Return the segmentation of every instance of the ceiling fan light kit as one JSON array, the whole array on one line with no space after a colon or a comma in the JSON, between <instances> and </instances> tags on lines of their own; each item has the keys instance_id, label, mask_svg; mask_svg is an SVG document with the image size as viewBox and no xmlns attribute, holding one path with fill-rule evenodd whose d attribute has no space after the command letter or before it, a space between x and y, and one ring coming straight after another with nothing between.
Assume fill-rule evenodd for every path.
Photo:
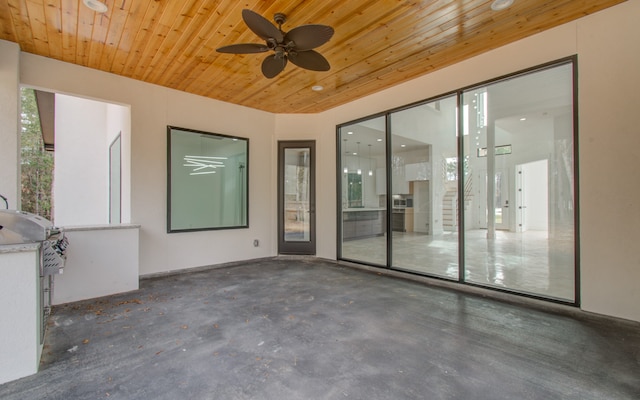
<instances>
[{"instance_id":1,"label":"ceiling fan light kit","mask_svg":"<svg viewBox=\"0 0 640 400\"><path fill-rule=\"evenodd\" d=\"M265 41L265 44L246 43L224 46L217 49L219 53L248 54L274 51L264 59L261 67L263 75L270 79L282 72L289 61L300 68L315 71L327 71L331 68L326 58L313 49L322 45L329 41L334 33L333 28L325 25L311 24L299 26L287 32L282 31L282 25L286 20L286 16L282 13L274 14L274 21L279 25L277 27L260 15L248 9L243 9L242 14L243 20L252 32Z\"/></svg>"}]
</instances>

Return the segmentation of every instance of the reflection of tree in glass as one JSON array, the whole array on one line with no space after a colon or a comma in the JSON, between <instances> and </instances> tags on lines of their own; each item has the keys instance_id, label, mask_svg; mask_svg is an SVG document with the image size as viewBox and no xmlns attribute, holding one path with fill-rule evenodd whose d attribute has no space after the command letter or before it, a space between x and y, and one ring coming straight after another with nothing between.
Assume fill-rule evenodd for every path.
<instances>
[{"instance_id":1,"label":"reflection of tree in glass","mask_svg":"<svg viewBox=\"0 0 640 400\"><path fill-rule=\"evenodd\" d=\"M305 150L300 152L298 165L297 170L297 187L298 185L297 194L297 201L307 201L309 198L309 181L309 167L308 163L309 159L309 150Z\"/></svg>"},{"instance_id":2,"label":"reflection of tree in glass","mask_svg":"<svg viewBox=\"0 0 640 400\"><path fill-rule=\"evenodd\" d=\"M53 154L44 150L39 117L34 90L30 89L22 89L21 94L22 107L21 116L21 209L41 216L47 219L52 220L52 203L51 198L54 161Z\"/></svg>"}]
</instances>

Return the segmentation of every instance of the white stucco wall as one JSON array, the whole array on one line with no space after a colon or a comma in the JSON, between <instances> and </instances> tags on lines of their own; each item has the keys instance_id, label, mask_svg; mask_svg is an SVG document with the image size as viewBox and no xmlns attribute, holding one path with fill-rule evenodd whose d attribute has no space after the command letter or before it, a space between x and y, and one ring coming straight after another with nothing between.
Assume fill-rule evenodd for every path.
<instances>
[{"instance_id":1,"label":"white stucco wall","mask_svg":"<svg viewBox=\"0 0 640 400\"><path fill-rule=\"evenodd\" d=\"M140 225L140 275L270 256L275 254L276 248L274 219L271 214L275 208L275 186L271 183L275 172L274 118L272 114L201 97L30 54L22 53L20 58L21 66L21 80L23 84L62 93L129 106L131 110L131 215L130 222ZM171 125L250 138L249 186L249 229L166 234L166 156L166 125ZM260 247L253 247L253 239L260 239Z\"/></svg>"},{"instance_id":2,"label":"white stucco wall","mask_svg":"<svg viewBox=\"0 0 640 400\"><path fill-rule=\"evenodd\" d=\"M19 64L20 50L17 44L0 40L0 169L0 194L7 198L10 209L16 209L20 198L19 147L19 105L20 98L19 93ZM0 200L0 209L5 207L4 201Z\"/></svg>"},{"instance_id":3,"label":"white stucco wall","mask_svg":"<svg viewBox=\"0 0 640 400\"><path fill-rule=\"evenodd\" d=\"M640 170L638 155L640 148L640 126L637 121L640 107L640 25L637 20L640 15L640 0L631 0L616 7L583 19L577 26L577 43L580 66L579 86L580 122L580 153L581 271L582 305L583 309L600 313L619 316L640 321L640 253L637 248L640 237L640 187L637 183Z\"/></svg>"},{"instance_id":4,"label":"white stucco wall","mask_svg":"<svg viewBox=\"0 0 640 400\"><path fill-rule=\"evenodd\" d=\"M107 150L111 145L119 133L121 137L121 223L129 223L131 220L131 126L131 116L130 107L113 104L107 104Z\"/></svg>"},{"instance_id":5,"label":"white stucco wall","mask_svg":"<svg viewBox=\"0 0 640 400\"><path fill-rule=\"evenodd\" d=\"M108 167L107 122L107 104L71 96L57 94L55 98L56 104L55 127L55 162L53 188L54 210L53 222L59 226L108 224Z\"/></svg>"},{"instance_id":6,"label":"white stucco wall","mask_svg":"<svg viewBox=\"0 0 640 400\"><path fill-rule=\"evenodd\" d=\"M118 134L121 134L123 159L122 168L123 187L126 191L122 196L123 215L122 222L130 222L130 111L128 107L69 95L56 94L55 123L55 160L53 189L54 195L54 223L59 226L109 224L109 147Z\"/></svg>"},{"instance_id":7,"label":"white stucco wall","mask_svg":"<svg viewBox=\"0 0 640 400\"><path fill-rule=\"evenodd\" d=\"M125 191L122 195L122 222L130 222L130 112L128 107L68 95L56 94L55 123L55 161L53 186L54 198L54 223L59 226L109 224L109 147L117 135L121 133L122 143L122 153L126 155L122 161L122 177L124 181L122 186Z\"/></svg>"},{"instance_id":8,"label":"white stucco wall","mask_svg":"<svg viewBox=\"0 0 640 400\"><path fill-rule=\"evenodd\" d=\"M129 105L131 109L131 223L140 224L140 274L276 255L276 140L297 139L315 139L317 155L317 256L328 258L336 257L335 125L441 94L462 87L575 54L579 56L580 164L581 217L580 221L582 306L584 310L640 321L640 291L636 289L640 278L640 261L633 246L640 237L640 189L635 184L638 168L634 151L640 147L640 137L634 116L640 104L639 83L640 52L634 51L640 38L640 27L633 18L640 14L640 0L630 0L619 5L367 97L317 115L275 115L204 98L24 53L20 57L21 82L34 86ZM166 234L166 124L220 133L249 137L251 143L250 164L250 229L172 234ZM252 239L260 239L261 247L253 248Z\"/></svg>"}]
</instances>

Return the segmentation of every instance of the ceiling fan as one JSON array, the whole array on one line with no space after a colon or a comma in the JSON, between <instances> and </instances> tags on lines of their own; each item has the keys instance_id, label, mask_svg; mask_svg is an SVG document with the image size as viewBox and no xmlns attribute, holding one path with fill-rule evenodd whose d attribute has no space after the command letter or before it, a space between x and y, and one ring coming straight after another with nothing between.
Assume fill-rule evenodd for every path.
<instances>
[{"instance_id":1,"label":"ceiling fan","mask_svg":"<svg viewBox=\"0 0 640 400\"><path fill-rule=\"evenodd\" d=\"M326 58L313 49L329 41L335 30L330 26L315 24L302 25L292 29L288 32L283 32L281 28L287 17L281 13L276 13L273 18L279 27L274 26L270 21L258 14L248 9L243 9L242 16L245 23L256 35L265 40L266 44L256 44L252 43L236 44L221 47L216 50L221 53L246 54L266 52L271 50L275 53L265 57L261 67L263 75L269 79L273 78L283 71L288 61L301 68L316 71L327 71L331 68Z\"/></svg>"}]
</instances>

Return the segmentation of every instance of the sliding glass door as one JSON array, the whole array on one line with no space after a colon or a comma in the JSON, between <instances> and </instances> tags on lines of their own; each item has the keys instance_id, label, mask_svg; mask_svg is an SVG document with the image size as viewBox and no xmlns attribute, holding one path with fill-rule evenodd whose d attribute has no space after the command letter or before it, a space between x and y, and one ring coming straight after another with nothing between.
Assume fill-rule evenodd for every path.
<instances>
[{"instance_id":1,"label":"sliding glass door","mask_svg":"<svg viewBox=\"0 0 640 400\"><path fill-rule=\"evenodd\" d=\"M382 266L387 264L387 246L386 242L387 232L387 184L385 163L386 157L386 126L385 117L376 117L340 127L338 133L340 189L339 220L342 258Z\"/></svg>"},{"instance_id":2,"label":"sliding glass door","mask_svg":"<svg viewBox=\"0 0 640 400\"><path fill-rule=\"evenodd\" d=\"M573 64L566 64L467 90L462 95L464 126L464 156L468 163L468 172L465 176L465 193L469 192L470 217L465 220L465 265L467 282L571 301L575 300L575 236L573 96Z\"/></svg>"},{"instance_id":3,"label":"sliding glass door","mask_svg":"<svg viewBox=\"0 0 640 400\"><path fill-rule=\"evenodd\" d=\"M444 277L457 280L459 275L458 262L457 174L457 102L457 97L453 95L390 113L391 148L392 210L392 267L399 269Z\"/></svg>"},{"instance_id":4,"label":"sliding glass door","mask_svg":"<svg viewBox=\"0 0 640 400\"><path fill-rule=\"evenodd\" d=\"M338 187L339 231L338 258L346 260L570 303L578 303L576 253L575 143L574 58L497 80L338 127Z\"/></svg>"}]
</instances>

